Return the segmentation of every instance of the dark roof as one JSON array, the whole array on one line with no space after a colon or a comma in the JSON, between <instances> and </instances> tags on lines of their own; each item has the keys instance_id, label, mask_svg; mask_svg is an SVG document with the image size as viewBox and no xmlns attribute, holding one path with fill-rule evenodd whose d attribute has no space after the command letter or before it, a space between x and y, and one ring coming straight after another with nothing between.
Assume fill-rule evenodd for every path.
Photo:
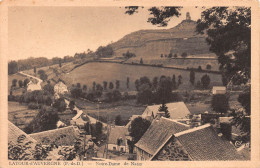
<instances>
[{"instance_id":1,"label":"dark roof","mask_svg":"<svg viewBox=\"0 0 260 168\"><path fill-rule=\"evenodd\" d=\"M125 144L126 136L127 132L128 134L128 129L126 127L122 126L114 126L116 127L112 127L110 131L108 142L108 144L117 144L117 140L120 138L124 139L123 140L123 145L127 145Z\"/></svg>"},{"instance_id":2,"label":"dark roof","mask_svg":"<svg viewBox=\"0 0 260 168\"><path fill-rule=\"evenodd\" d=\"M66 127L50 130L37 133L29 134L32 138L33 138L38 142L44 144L48 144L51 142L56 142L57 145L65 146L69 146L74 145L74 144L78 137L79 138L80 133L77 127L73 126L70 126Z\"/></svg>"},{"instance_id":3,"label":"dark roof","mask_svg":"<svg viewBox=\"0 0 260 168\"><path fill-rule=\"evenodd\" d=\"M241 160L241 158L235 148L229 141L225 140L218 136L214 129L208 124L198 127L185 131L179 133L175 135L183 147L188 153L191 159L191 160L195 160L199 161L204 160Z\"/></svg>"},{"instance_id":4,"label":"dark roof","mask_svg":"<svg viewBox=\"0 0 260 168\"><path fill-rule=\"evenodd\" d=\"M154 120L151 125L145 133L141 138L135 145L139 148L152 155L154 155L169 139L172 135L186 130L190 128L188 125L181 123L171 119L168 119L163 117L159 120Z\"/></svg>"},{"instance_id":5,"label":"dark roof","mask_svg":"<svg viewBox=\"0 0 260 168\"><path fill-rule=\"evenodd\" d=\"M18 137L22 135L26 136L25 137L25 142L29 142L30 141L34 143L36 143L36 140L34 139L30 136L24 132L12 123L9 120L8 122L8 142L12 142L16 144L17 142Z\"/></svg>"}]
</instances>

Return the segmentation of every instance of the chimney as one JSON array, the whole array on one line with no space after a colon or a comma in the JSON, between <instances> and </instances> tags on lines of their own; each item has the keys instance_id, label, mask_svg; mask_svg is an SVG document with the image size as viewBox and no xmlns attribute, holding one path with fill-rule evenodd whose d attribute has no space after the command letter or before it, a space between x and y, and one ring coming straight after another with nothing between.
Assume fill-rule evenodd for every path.
<instances>
[{"instance_id":1,"label":"chimney","mask_svg":"<svg viewBox=\"0 0 260 168\"><path fill-rule=\"evenodd\" d=\"M186 20L191 20L190 13L188 11L186 14Z\"/></svg>"}]
</instances>

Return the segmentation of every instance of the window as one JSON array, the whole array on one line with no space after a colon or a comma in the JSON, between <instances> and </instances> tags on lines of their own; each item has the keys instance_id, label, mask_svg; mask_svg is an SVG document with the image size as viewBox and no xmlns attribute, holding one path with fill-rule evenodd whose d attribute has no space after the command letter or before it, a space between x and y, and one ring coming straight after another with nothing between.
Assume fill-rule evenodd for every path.
<instances>
[{"instance_id":1,"label":"window","mask_svg":"<svg viewBox=\"0 0 260 168\"><path fill-rule=\"evenodd\" d=\"M121 146L121 152L125 151L124 150L123 146L122 148Z\"/></svg>"}]
</instances>

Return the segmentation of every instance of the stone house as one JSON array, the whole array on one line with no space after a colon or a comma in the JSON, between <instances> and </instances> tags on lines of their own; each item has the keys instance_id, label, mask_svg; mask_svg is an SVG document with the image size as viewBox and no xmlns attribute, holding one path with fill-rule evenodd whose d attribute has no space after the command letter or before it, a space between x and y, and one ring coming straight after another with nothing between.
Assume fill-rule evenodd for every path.
<instances>
[{"instance_id":1,"label":"stone house","mask_svg":"<svg viewBox=\"0 0 260 168\"><path fill-rule=\"evenodd\" d=\"M122 126L115 126L111 127L108 139L108 150L110 151L128 153L129 151L129 149L127 143L128 129L126 127Z\"/></svg>"}]
</instances>

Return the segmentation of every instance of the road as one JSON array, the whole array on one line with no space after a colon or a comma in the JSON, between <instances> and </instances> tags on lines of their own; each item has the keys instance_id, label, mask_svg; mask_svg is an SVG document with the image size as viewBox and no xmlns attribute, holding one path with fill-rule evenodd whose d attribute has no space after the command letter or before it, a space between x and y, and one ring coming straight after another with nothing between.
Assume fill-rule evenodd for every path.
<instances>
[{"instance_id":1,"label":"road","mask_svg":"<svg viewBox=\"0 0 260 168\"><path fill-rule=\"evenodd\" d=\"M26 76L30 78L32 78L38 81L37 84L37 85L41 86L41 84L43 81L39 78L25 73L21 71L19 72L17 73L19 73ZM78 111L77 112L77 114L71 119L76 119L81 116L81 115L83 112L83 111L79 109L79 108L75 106L74 110ZM98 120L86 114L88 118L89 118L91 123L96 123ZM67 99L65 99L65 103L66 103L68 107L69 104L69 100ZM104 127L107 127L107 124L103 122L99 121L100 122L102 123Z\"/></svg>"}]
</instances>

